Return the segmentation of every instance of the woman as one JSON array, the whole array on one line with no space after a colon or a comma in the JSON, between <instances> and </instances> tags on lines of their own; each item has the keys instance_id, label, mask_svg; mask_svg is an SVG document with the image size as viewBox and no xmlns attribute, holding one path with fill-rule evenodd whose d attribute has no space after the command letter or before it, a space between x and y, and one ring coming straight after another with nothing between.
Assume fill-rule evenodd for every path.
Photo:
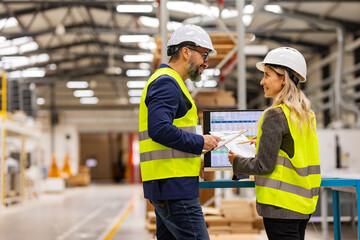
<instances>
[{"instance_id":1,"label":"woman","mask_svg":"<svg viewBox=\"0 0 360 240\"><path fill-rule=\"evenodd\" d=\"M257 203L257 211L263 218L265 229L269 240L304 240L306 225L311 215L315 210L319 194L319 190L321 181L315 115L310 108L310 102L299 88L297 83L306 81L306 63L302 54L295 49L287 47L282 47L270 51L262 62L257 63L256 67L265 74L260 83L264 90L265 97L274 99L272 106L265 111L259 122L259 128L256 143L256 156L252 158L247 158L229 152L229 160L233 167L234 175L250 174L255 176L255 184Z\"/></svg>"}]
</instances>

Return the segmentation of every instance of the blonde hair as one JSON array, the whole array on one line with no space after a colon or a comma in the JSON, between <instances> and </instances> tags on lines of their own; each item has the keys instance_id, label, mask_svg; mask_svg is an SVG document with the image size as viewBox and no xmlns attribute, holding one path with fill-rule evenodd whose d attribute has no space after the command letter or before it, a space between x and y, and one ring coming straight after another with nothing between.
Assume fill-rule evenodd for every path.
<instances>
[{"instance_id":1,"label":"blonde hair","mask_svg":"<svg viewBox=\"0 0 360 240\"><path fill-rule=\"evenodd\" d=\"M314 121L315 117L315 113L310 108L311 104L309 100L301 90L296 86L294 82L290 77L288 71L290 71L290 74L295 81L300 79L302 77L297 73L289 69L285 70L285 68L281 66L267 65L269 67L279 75L281 76L285 76L285 84L281 91L278 93L273 102L272 107L284 103L290 110L290 119L294 124L298 123L301 133L304 122L308 127L309 125L311 130L316 131Z\"/></svg>"}]
</instances>

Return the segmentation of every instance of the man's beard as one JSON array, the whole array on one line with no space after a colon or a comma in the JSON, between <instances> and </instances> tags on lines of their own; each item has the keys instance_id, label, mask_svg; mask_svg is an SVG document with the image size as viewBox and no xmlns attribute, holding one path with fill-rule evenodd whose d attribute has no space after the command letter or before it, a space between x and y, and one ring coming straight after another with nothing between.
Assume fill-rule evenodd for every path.
<instances>
[{"instance_id":1,"label":"man's beard","mask_svg":"<svg viewBox=\"0 0 360 240\"><path fill-rule=\"evenodd\" d=\"M190 80L194 82L198 82L201 81L200 66L202 65L197 66L191 58L189 64L189 65L187 69L187 73L189 77Z\"/></svg>"}]
</instances>

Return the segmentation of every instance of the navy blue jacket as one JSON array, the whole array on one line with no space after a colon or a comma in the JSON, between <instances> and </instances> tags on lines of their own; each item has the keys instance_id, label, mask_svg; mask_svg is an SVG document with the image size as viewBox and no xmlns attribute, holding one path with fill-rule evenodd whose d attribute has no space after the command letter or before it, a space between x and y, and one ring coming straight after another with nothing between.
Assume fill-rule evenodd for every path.
<instances>
[{"instance_id":1,"label":"navy blue jacket","mask_svg":"<svg viewBox=\"0 0 360 240\"><path fill-rule=\"evenodd\" d=\"M186 152L193 153L200 155L203 149L204 141L201 135L185 132L172 125L173 119L183 117L191 106L191 104L183 94L180 87L174 78L164 75L155 80L148 88L148 92L145 101L148 108L148 132L150 137L154 141L171 148ZM180 177L176 178L148 181L143 182L144 197L151 200L191 199L199 197L199 181L198 177ZM171 67L166 64L161 64L158 68Z\"/></svg>"}]
</instances>

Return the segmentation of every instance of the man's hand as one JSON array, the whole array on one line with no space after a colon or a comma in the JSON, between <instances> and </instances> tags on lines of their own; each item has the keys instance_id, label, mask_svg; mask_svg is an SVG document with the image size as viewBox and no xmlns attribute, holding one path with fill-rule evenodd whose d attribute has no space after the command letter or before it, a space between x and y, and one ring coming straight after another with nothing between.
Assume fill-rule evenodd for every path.
<instances>
[{"instance_id":1,"label":"man's hand","mask_svg":"<svg viewBox=\"0 0 360 240\"><path fill-rule=\"evenodd\" d=\"M204 141L203 151L206 151L214 149L222 139L220 137L211 135L203 135Z\"/></svg>"}]
</instances>

